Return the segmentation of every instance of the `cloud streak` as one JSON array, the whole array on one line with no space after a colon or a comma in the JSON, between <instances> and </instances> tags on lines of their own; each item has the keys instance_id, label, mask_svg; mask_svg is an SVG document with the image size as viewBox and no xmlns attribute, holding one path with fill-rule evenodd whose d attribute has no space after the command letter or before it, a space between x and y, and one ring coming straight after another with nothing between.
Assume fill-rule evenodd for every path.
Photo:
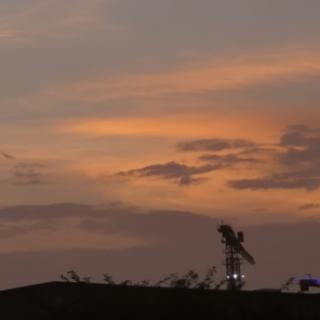
<instances>
[{"instance_id":1,"label":"cloud streak","mask_svg":"<svg viewBox=\"0 0 320 320\"><path fill-rule=\"evenodd\" d=\"M1 155L6 167L8 178L3 180L2 183L8 183L19 186L30 186L41 185L49 183L49 175L45 172L49 169L48 165L43 162L36 161L23 159L9 153L0 150L0 155Z\"/></svg>"},{"instance_id":2,"label":"cloud streak","mask_svg":"<svg viewBox=\"0 0 320 320\"><path fill-rule=\"evenodd\" d=\"M201 140L197 140L178 143L177 148L181 151L210 151L214 152L227 150L248 148L251 147L255 147L256 143L250 141L244 140L219 139L203 139Z\"/></svg>"},{"instance_id":3,"label":"cloud streak","mask_svg":"<svg viewBox=\"0 0 320 320\"><path fill-rule=\"evenodd\" d=\"M221 114L215 114L208 112L187 112L187 113L164 115L152 115L137 117L136 116L91 118L86 118L64 121L59 123L51 128L56 132L82 136L96 137L107 136L148 137L175 137L180 139L184 138L206 140L202 138L204 137L236 135L240 137L234 141L233 139L209 139L213 144L215 140L217 143L236 144L243 140L245 144L245 138L251 134L252 130L260 131L261 136L272 128L276 128L280 125L263 117L257 116L243 117L240 115L233 116ZM265 128L264 131L260 128Z\"/></svg>"},{"instance_id":4,"label":"cloud streak","mask_svg":"<svg viewBox=\"0 0 320 320\"><path fill-rule=\"evenodd\" d=\"M8 160L15 160L15 157L12 155L6 152L2 151L0 153L2 156L4 158Z\"/></svg>"},{"instance_id":5,"label":"cloud streak","mask_svg":"<svg viewBox=\"0 0 320 320\"><path fill-rule=\"evenodd\" d=\"M190 165L174 161L163 163L154 164L136 169L119 172L116 177L136 179L141 178L152 178L177 182L179 186L189 186L206 181L211 172L232 169L242 166L244 175L250 170L250 178L245 177L236 179L228 178L227 185L233 190L280 190L303 189L307 191L314 191L320 188L320 173L319 169L320 161L320 130L300 125L288 127L281 135L278 142L273 145L254 142L250 140L217 138L193 140L181 142L176 145L177 150L182 153L187 152L198 157ZM229 171L228 176L235 172ZM196 164L200 161L205 164ZM202 152L206 153L199 156Z\"/></svg>"},{"instance_id":6,"label":"cloud streak","mask_svg":"<svg viewBox=\"0 0 320 320\"><path fill-rule=\"evenodd\" d=\"M69 35L79 35L78 31L86 31L99 23L99 6L102 2L99 0L80 0L76 2L66 2L58 0L47 0L39 1L31 0L26 8L24 4L17 5L15 10L9 14L4 15L0 15L0 25L1 29L0 38L0 44L4 45L9 44L24 44L41 39L52 39L63 38Z\"/></svg>"},{"instance_id":7,"label":"cloud streak","mask_svg":"<svg viewBox=\"0 0 320 320\"><path fill-rule=\"evenodd\" d=\"M290 189L305 189L309 191L313 191L320 188L320 172L319 168L320 162L320 130L311 128L304 125L295 125L287 128L280 138L278 147L282 148L282 151L275 151L273 155L273 160L278 171L266 176L256 178L233 180L229 181L229 186L235 189L246 190L244 189L253 190Z\"/></svg>"},{"instance_id":8,"label":"cloud streak","mask_svg":"<svg viewBox=\"0 0 320 320\"><path fill-rule=\"evenodd\" d=\"M310 210L319 209L320 207L320 203L307 203L299 207L299 210L302 211Z\"/></svg>"},{"instance_id":9,"label":"cloud streak","mask_svg":"<svg viewBox=\"0 0 320 320\"><path fill-rule=\"evenodd\" d=\"M293 177L289 174L287 175L273 175L269 177L252 179L247 179L233 180L229 181L229 186L235 189L242 190L258 190L287 189L305 189L309 191L312 191L320 188L320 178L311 178Z\"/></svg>"},{"instance_id":10,"label":"cloud streak","mask_svg":"<svg viewBox=\"0 0 320 320\"><path fill-rule=\"evenodd\" d=\"M33 236L46 235L49 240L56 234L68 239L68 234L72 232L79 241L78 247L88 247L96 248L97 240L100 239L98 243L103 244L107 241L111 241L116 249L139 246L144 247L152 245L169 244L176 240L182 243L189 237L193 230L194 235L207 229L207 234L211 234L211 230L217 223L215 219L183 211L167 210L146 210L122 204L107 204L101 207L77 204L58 203L50 205L30 205L10 207L0 209L0 239L15 243L15 239L24 238L32 244ZM66 248L72 249L73 244L66 241L61 249ZM52 243L46 242L42 244L52 248ZM56 249L60 247L62 243L60 239ZM0 252L4 249L0 244ZM36 244L31 252L36 250ZM81 240L81 234L85 236ZM177 234L177 230L182 232Z\"/></svg>"},{"instance_id":11,"label":"cloud streak","mask_svg":"<svg viewBox=\"0 0 320 320\"><path fill-rule=\"evenodd\" d=\"M19 185L39 185L48 183L48 177L43 173L43 169L47 167L42 164L38 163L26 162L20 162L15 165L13 176L13 183Z\"/></svg>"},{"instance_id":12,"label":"cloud streak","mask_svg":"<svg viewBox=\"0 0 320 320\"><path fill-rule=\"evenodd\" d=\"M198 183L203 181L203 178L197 178L197 176L205 174L214 171L222 169L224 166L219 164L215 165L191 166L174 162L169 162L164 164L157 164L148 166L141 168L118 173L117 175L121 177L145 177L153 178L151 177L160 178L166 180L172 180L176 182L181 186L187 186Z\"/></svg>"},{"instance_id":13,"label":"cloud streak","mask_svg":"<svg viewBox=\"0 0 320 320\"><path fill-rule=\"evenodd\" d=\"M189 65L160 73L134 74L123 76L116 79L107 77L104 79L75 83L59 88L53 88L47 93L51 95L63 97L67 99L73 99L85 102L99 102L122 98L140 98L157 97L180 94L202 93L229 90L233 90L251 86L260 83L267 83L277 79L282 80L295 79L300 76L307 77L319 75L320 71L320 56L316 50L313 54L301 52L293 52L273 54L266 56L250 56L243 59L239 58L231 58L219 61L211 61L198 65Z\"/></svg>"},{"instance_id":14,"label":"cloud streak","mask_svg":"<svg viewBox=\"0 0 320 320\"><path fill-rule=\"evenodd\" d=\"M199 159L200 160L212 163L218 163L223 164L226 166L230 166L238 164L251 164L253 165L258 164L263 162L264 160L253 157L243 157L241 153L237 154L218 155L214 154L208 154L200 156Z\"/></svg>"}]
</instances>

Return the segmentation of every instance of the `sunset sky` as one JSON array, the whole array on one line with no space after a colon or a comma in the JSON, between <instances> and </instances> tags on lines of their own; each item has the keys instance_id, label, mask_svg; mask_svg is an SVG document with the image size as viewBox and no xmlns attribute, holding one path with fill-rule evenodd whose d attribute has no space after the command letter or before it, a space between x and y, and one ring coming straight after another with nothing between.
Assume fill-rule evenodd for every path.
<instances>
[{"instance_id":1,"label":"sunset sky","mask_svg":"<svg viewBox=\"0 0 320 320\"><path fill-rule=\"evenodd\" d=\"M0 288L56 279L60 273L72 268L94 276L103 271L113 273L120 278L160 278L164 273L218 265L223 276L221 245L215 228L223 220L247 232L246 246L257 259L257 267L248 269L252 287L281 285L287 278L312 273L320 276L320 259L312 255L310 246L320 242L320 89L320 2L316 0L96 0L1 0L0 5L0 158L0 264L5 269L0 275ZM270 263L279 269L270 273Z\"/></svg>"}]
</instances>

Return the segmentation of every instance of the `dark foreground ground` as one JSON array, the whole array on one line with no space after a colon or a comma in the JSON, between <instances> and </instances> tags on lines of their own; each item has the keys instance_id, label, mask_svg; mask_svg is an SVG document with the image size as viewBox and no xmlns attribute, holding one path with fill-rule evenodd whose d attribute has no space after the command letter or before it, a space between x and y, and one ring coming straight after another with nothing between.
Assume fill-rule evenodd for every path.
<instances>
[{"instance_id":1,"label":"dark foreground ground","mask_svg":"<svg viewBox=\"0 0 320 320\"><path fill-rule=\"evenodd\" d=\"M78 284L54 282L52 283L44 284L4 291L0 292L0 311L1 318L10 320L39 319L43 320L50 319L149 319L184 319L188 318L199 319L252 319L257 320L270 319L274 320L281 319L320 319L320 295L283 294L276 292L239 292L233 293L222 291L211 291L133 287L113 286L94 284Z\"/></svg>"}]
</instances>

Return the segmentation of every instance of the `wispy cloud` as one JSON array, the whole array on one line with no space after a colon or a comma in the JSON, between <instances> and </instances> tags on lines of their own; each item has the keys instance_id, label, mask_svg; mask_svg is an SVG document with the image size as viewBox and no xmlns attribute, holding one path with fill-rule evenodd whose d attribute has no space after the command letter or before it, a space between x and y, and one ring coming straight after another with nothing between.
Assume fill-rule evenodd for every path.
<instances>
[{"instance_id":1,"label":"wispy cloud","mask_svg":"<svg viewBox=\"0 0 320 320\"><path fill-rule=\"evenodd\" d=\"M121 177L147 177L151 178L153 177L167 180L171 180L176 182L182 186L187 186L201 182L203 182L204 178L198 178L198 176L214 171L218 170L223 168L223 165L218 164L214 165L190 166L183 164L175 162L170 162L163 164L156 164L137 169L135 169L118 173L117 175Z\"/></svg>"},{"instance_id":2,"label":"wispy cloud","mask_svg":"<svg viewBox=\"0 0 320 320\"><path fill-rule=\"evenodd\" d=\"M171 161L166 163L157 163L135 169L125 170L116 175L120 177L141 178L152 178L173 181L182 186L188 186L206 181L212 172L223 170L227 170L227 185L235 190L281 190L304 189L308 191L313 191L320 188L320 173L319 169L320 159L319 145L320 139L320 130L298 125L288 127L281 135L278 142L272 145L260 143L250 140L216 138L186 141L176 144L177 151L184 153L188 151L190 156L195 155L195 159L189 158L188 162ZM234 168L245 169L236 171L236 175L244 178L232 178L235 173ZM245 176L250 173L250 178Z\"/></svg>"},{"instance_id":3,"label":"wispy cloud","mask_svg":"<svg viewBox=\"0 0 320 320\"><path fill-rule=\"evenodd\" d=\"M6 152L5 151L1 151L0 153L3 157L4 158L10 160L15 160L15 156L13 156L13 155Z\"/></svg>"},{"instance_id":4,"label":"wispy cloud","mask_svg":"<svg viewBox=\"0 0 320 320\"><path fill-rule=\"evenodd\" d=\"M229 181L229 184L232 188L237 189L262 190L283 189L305 189L309 191L320 189L320 173L319 169L320 161L320 130L311 128L304 125L295 125L287 128L280 138L278 146L283 149L280 151L275 151L273 155L273 161L275 169L270 173L261 177L253 178L247 178Z\"/></svg>"},{"instance_id":5,"label":"wispy cloud","mask_svg":"<svg viewBox=\"0 0 320 320\"><path fill-rule=\"evenodd\" d=\"M291 189L305 189L309 191L315 190L320 188L320 178L306 177L308 178L303 177L303 171L299 177L300 173L298 175L290 173L286 174L277 174L261 178L247 179L234 180L229 182L229 184L232 188L240 190L261 190L284 189L282 190Z\"/></svg>"},{"instance_id":6,"label":"wispy cloud","mask_svg":"<svg viewBox=\"0 0 320 320\"><path fill-rule=\"evenodd\" d=\"M129 248L139 245L144 246L148 241L142 235L132 236L120 228L112 228L117 221L121 221L121 217L117 218L117 214L123 217L129 212L139 215L139 212L128 206L118 207L111 204L105 207L104 209L86 205L61 203L63 204L43 205L27 205L7 207L0 209L0 237L1 239L0 252L51 250L82 247L91 248L95 248L99 247L113 249ZM84 223L89 220L104 226L105 232L95 231Z\"/></svg>"},{"instance_id":7,"label":"wispy cloud","mask_svg":"<svg viewBox=\"0 0 320 320\"><path fill-rule=\"evenodd\" d=\"M88 118L62 121L53 127L55 131L78 135L91 136L129 136L134 137L138 136L163 137L177 137L181 139L186 137L200 139L204 137L221 136L230 137L237 135L240 140L246 140L247 137L252 135L252 130L259 132L259 138L271 130L276 129L281 125L277 122L262 116L244 116L238 115L232 116L228 115L196 112L182 114L158 115L152 116L130 117Z\"/></svg>"},{"instance_id":8,"label":"wispy cloud","mask_svg":"<svg viewBox=\"0 0 320 320\"><path fill-rule=\"evenodd\" d=\"M311 76L320 74L320 55L316 50L314 53L304 52L272 53L268 55L254 55L241 58L232 58L221 60L208 61L197 65L188 65L157 73L143 73L131 74L115 78L99 76L100 78L67 85L63 87L48 89L48 95L59 96L69 99L79 100L85 102L99 102L113 99L126 98L141 98L165 96L169 95L212 92L224 90L231 90L275 80L286 80L295 79L302 76Z\"/></svg>"},{"instance_id":9,"label":"wispy cloud","mask_svg":"<svg viewBox=\"0 0 320 320\"><path fill-rule=\"evenodd\" d=\"M230 139L204 139L200 140L196 140L192 141L182 142L177 145L178 149L182 151L211 151L213 152L234 149L241 149L250 147L251 148L256 146L256 143L251 141L246 140Z\"/></svg>"},{"instance_id":10,"label":"wispy cloud","mask_svg":"<svg viewBox=\"0 0 320 320\"><path fill-rule=\"evenodd\" d=\"M307 203L299 207L299 210L303 211L307 210L311 210L318 209L320 208L320 203Z\"/></svg>"},{"instance_id":11,"label":"wispy cloud","mask_svg":"<svg viewBox=\"0 0 320 320\"><path fill-rule=\"evenodd\" d=\"M159 163L150 165L135 169L119 172L116 176L123 178L157 178L175 182L181 186L189 186L202 183L208 180L207 174L215 171L232 168L240 164L250 164L255 165L263 161L257 157L249 157L242 155L246 150L258 149L258 144L252 141L232 139L220 139L215 138L211 139L195 140L181 142L176 145L178 152L187 152L198 155L193 164L189 164L173 161L165 163ZM199 156L198 152L212 152ZM220 152L228 152L223 154Z\"/></svg>"},{"instance_id":12,"label":"wispy cloud","mask_svg":"<svg viewBox=\"0 0 320 320\"><path fill-rule=\"evenodd\" d=\"M46 167L45 165L39 163L29 162L20 162L15 165L15 166L13 174L13 183L19 185L39 185L48 183L48 178L44 171Z\"/></svg>"},{"instance_id":13,"label":"wispy cloud","mask_svg":"<svg viewBox=\"0 0 320 320\"><path fill-rule=\"evenodd\" d=\"M99 5L103 2L100 0L86 0L72 1L50 0L41 0L43 1L32 0L27 7L23 3L15 8L17 9L9 14L0 14L0 44L11 43L28 42L42 38L61 38L71 34L76 33L97 27L102 20L99 19Z\"/></svg>"},{"instance_id":14,"label":"wispy cloud","mask_svg":"<svg viewBox=\"0 0 320 320\"><path fill-rule=\"evenodd\" d=\"M233 153L224 155L210 154L206 154L199 157L199 161L200 160L212 163L218 163L223 164L226 166L231 166L237 164L255 164L263 162L263 160L259 158L255 157L245 157L240 153L231 154Z\"/></svg>"},{"instance_id":15,"label":"wispy cloud","mask_svg":"<svg viewBox=\"0 0 320 320\"><path fill-rule=\"evenodd\" d=\"M3 161L5 161L7 173L7 178L2 180L2 183L9 183L15 185L28 186L45 184L49 183L49 177L47 173L48 165L44 162L38 162L28 159L24 159L3 151L0 151Z\"/></svg>"}]
</instances>

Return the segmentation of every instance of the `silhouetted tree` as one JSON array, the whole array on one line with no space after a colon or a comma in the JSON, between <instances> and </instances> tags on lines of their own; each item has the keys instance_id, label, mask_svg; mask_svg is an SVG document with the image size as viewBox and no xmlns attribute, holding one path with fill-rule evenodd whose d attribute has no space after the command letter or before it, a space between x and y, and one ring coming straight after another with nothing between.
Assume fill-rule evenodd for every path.
<instances>
[{"instance_id":1,"label":"silhouetted tree","mask_svg":"<svg viewBox=\"0 0 320 320\"><path fill-rule=\"evenodd\" d=\"M193 270L190 270L190 271L186 273L184 277L187 281L187 287L192 288L196 288L198 284L200 277L198 273Z\"/></svg>"},{"instance_id":2,"label":"silhouetted tree","mask_svg":"<svg viewBox=\"0 0 320 320\"><path fill-rule=\"evenodd\" d=\"M81 282L81 278L80 277L74 270L71 270L66 273L68 274L70 279L74 282Z\"/></svg>"},{"instance_id":3,"label":"silhouetted tree","mask_svg":"<svg viewBox=\"0 0 320 320\"><path fill-rule=\"evenodd\" d=\"M130 280L126 280L124 281L119 283L119 285L124 286L129 286L133 285L133 282Z\"/></svg>"},{"instance_id":4,"label":"silhouetted tree","mask_svg":"<svg viewBox=\"0 0 320 320\"><path fill-rule=\"evenodd\" d=\"M182 288L195 288L198 286L199 276L194 270L191 270L181 277L173 280L170 284L171 287Z\"/></svg>"},{"instance_id":5,"label":"silhouetted tree","mask_svg":"<svg viewBox=\"0 0 320 320\"><path fill-rule=\"evenodd\" d=\"M294 283L294 279L296 278L293 277L291 277L281 286L280 291L288 291L290 286Z\"/></svg>"},{"instance_id":6,"label":"silhouetted tree","mask_svg":"<svg viewBox=\"0 0 320 320\"><path fill-rule=\"evenodd\" d=\"M81 278L76 271L72 270L69 271L65 274L67 275L62 274L60 275L60 279L66 282L72 282L81 283L79 282L89 283L91 282L91 278L89 277L85 277Z\"/></svg>"},{"instance_id":7,"label":"silhouetted tree","mask_svg":"<svg viewBox=\"0 0 320 320\"><path fill-rule=\"evenodd\" d=\"M167 276L163 279L162 279L154 285L157 287L165 286L169 286L171 287L173 283L175 283L176 282L178 278L178 274L177 273L173 273Z\"/></svg>"},{"instance_id":8,"label":"silhouetted tree","mask_svg":"<svg viewBox=\"0 0 320 320\"><path fill-rule=\"evenodd\" d=\"M226 284L227 281L224 279L218 283L214 288L214 290L220 290L223 285Z\"/></svg>"},{"instance_id":9,"label":"silhouetted tree","mask_svg":"<svg viewBox=\"0 0 320 320\"><path fill-rule=\"evenodd\" d=\"M115 285L115 281L114 283L112 276L108 275L110 274L105 274L103 275L104 279L104 283L105 282L109 285Z\"/></svg>"},{"instance_id":10,"label":"silhouetted tree","mask_svg":"<svg viewBox=\"0 0 320 320\"><path fill-rule=\"evenodd\" d=\"M198 283L198 288L201 289L210 289L214 286L215 282L215 278L217 271L216 267L214 266L210 268L209 268L203 280Z\"/></svg>"},{"instance_id":11,"label":"silhouetted tree","mask_svg":"<svg viewBox=\"0 0 320 320\"><path fill-rule=\"evenodd\" d=\"M61 274L60 277L61 280L67 282L71 282L69 278L63 274Z\"/></svg>"},{"instance_id":12,"label":"silhouetted tree","mask_svg":"<svg viewBox=\"0 0 320 320\"><path fill-rule=\"evenodd\" d=\"M143 287L147 287L150 286L150 281L146 280L144 280L140 282L136 285Z\"/></svg>"}]
</instances>

